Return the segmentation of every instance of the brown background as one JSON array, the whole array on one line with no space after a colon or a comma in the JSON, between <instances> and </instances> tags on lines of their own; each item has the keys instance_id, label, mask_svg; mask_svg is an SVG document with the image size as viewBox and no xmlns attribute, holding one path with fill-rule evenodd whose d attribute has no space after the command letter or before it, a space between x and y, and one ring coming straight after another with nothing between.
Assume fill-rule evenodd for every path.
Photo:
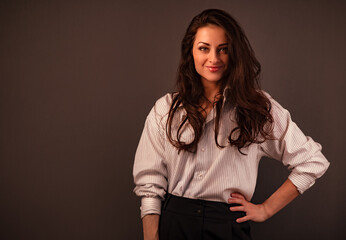
<instances>
[{"instance_id":1,"label":"brown background","mask_svg":"<svg viewBox=\"0 0 346 240\"><path fill-rule=\"evenodd\" d=\"M243 1L212 0L176 1L48 1L10 1L2 0L0 4L0 182L0 239L8 240L17 239L139 239L141 235L139 212L139 200L133 193L132 167L134 155L146 116L157 98L173 89L181 38L191 18L205 8L221 8L233 14L244 28L263 67L262 87L291 112L293 118L305 133L323 145L325 154L332 164L329 170L315 186L266 223L252 224L254 239L342 239L346 237L344 220L346 191L345 160L345 124L346 36L345 1ZM278 162L266 159L261 162L257 189L253 201L260 203L283 182L288 173Z\"/></svg>"}]
</instances>

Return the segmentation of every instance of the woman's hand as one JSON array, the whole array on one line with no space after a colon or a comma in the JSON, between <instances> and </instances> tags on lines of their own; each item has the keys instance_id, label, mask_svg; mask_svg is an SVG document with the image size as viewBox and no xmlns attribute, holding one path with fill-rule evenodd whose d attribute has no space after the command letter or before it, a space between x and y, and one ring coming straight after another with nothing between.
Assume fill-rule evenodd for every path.
<instances>
[{"instance_id":1,"label":"woman's hand","mask_svg":"<svg viewBox=\"0 0 346 240\"><path fill-rule=\"evenodd\" d=\"M230 207L231 212L232 211L241 211L246 213L246 216L237 219L236 222L240 223L251 220L251 221L258 222L263 222L270 218L271 216L266 208L264 204L259 204L257 205L247 201L243 195L239 193L232 193L231 196L233 198L229 198L228 201L230 203L240 204L242 206L238 206Z\"/></svg>"},{"instance_id":2,"label":"woman's hand","mask_svg":"<svg viewBox=\"0 0 346 240\"><path fill-rule=\"evenodd\" d=\"M247 201L243 195L239 193L232 193L230 198L228 200L229 203L234 203L242 205L229 208L232 211L242 211L246 213L246 216L237 219L236 221L239 223L250 220L257 222L262 222L270 218L284 207L299 195L299 193L295 185L288 179L263 203L257 205Z\"/></svg>"}]
</instances>

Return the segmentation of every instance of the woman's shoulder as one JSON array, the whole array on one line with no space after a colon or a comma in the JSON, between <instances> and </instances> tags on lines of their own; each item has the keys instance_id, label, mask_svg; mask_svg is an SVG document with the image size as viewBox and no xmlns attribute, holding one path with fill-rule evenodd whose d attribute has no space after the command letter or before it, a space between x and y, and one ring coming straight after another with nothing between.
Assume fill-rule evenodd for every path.
<instances>
[{"instance_id":1,"label":"woman's shoulder","mask_svg":"<svg viewBox=\"0 0 346 240\"><path fill-rule=\"evenodd\" d=\"M273 118L274 122L274 130L279 132L282 133L286 130L288 126L292 121L290 112L285 108L276 100L268 93L264 91L262 91L264 95L268 98L271 104L271 114Z\"/></svg>"},{"instance_id":2,"label":"woman's shoulder","mask_svg":"<svg viewBox=\"0 0 346 240\"><path fill-rule=\"evenodd\" d=\"M159 113L161 116L161 114L165 114L169 112L172 102L174 94L175 93L167 93L158 99L156 101L153 108L155 109L155 112Z\"/></svg>"},{"instance_id":3,"label":"woman's shoulder","mask_svg":"<svg viewBox=\"0 0 346 240\"><path fill-rule=\"evenodd\" d=\"M264 95L268 98L271 104L272 110L271 108L272 112L273 113L277 113L281 114L289 112L285 108L275 99L274 98L274 97L267 92L263 90L260 91L264 94L262 95Z\"/></svg>"},{"instance_id":4,"label":"woman's shoulder","mask_svg":"<svg viewBox=\"0 0 346 240\"><path fill-rule=\"evenodd\" d=\"M167 108L169 109L172 103L173 98L174 94L175 93L166 93L166 94L162 96L158 99L156 101L154 106L160 108L166 109Z\"/></svg>"},{"instance_id":5,"label":"woman's shoulder","mask_svg":"<svg viewBox=\"0 0 346 240\"><path fill-rule=\"evenodd\" d=\"M148 115L152 115L156 117L164 117L168 115L170 108L172 103L173 97L175 93L167 93L158 99L156 101L154 105L151 110L151 114Z\"/></svg>"}]
</instances>

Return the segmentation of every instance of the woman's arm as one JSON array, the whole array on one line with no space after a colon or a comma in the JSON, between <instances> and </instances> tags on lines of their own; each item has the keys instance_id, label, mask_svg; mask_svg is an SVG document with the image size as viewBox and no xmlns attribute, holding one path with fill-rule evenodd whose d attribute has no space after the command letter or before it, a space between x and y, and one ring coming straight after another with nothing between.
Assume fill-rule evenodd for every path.
<instances>
[{"instance_id":1,"label":"woman's arm","mask_svg":"<svg viewBox=\"0 0 346 240\"><path fill-rule=\"evenodd\" d=\"M143 226L143 230L144 240L158 240L159 238L159 221L160 215L154 214L148 214L150 215L145 215L142 219Z\"/></svg>"},{"instance_id":2,"label":"woman's arm","mask_svg":"<svg viewBox=\"0 0 346 240\"><path fill-rule=\"evenodd\" d=\"M228 200L229 203L236 203L242 206L231 207L230 210L233 211L242 211L246 213L246 216L237 219L238 224L239 223L251 220L257 222L262 222L270 218L288 204L299 195L299 193L295 185L288 179L265 201L261 204L257 204L257 205L247 201L244 196L238 193L232 193L230 198Z\"/></svg>"},{"instance_id":3,"label":"woman's arm","mask_svg":"<svg viewBox=\"0 0 346 240\"><path fill-rule=\"evenodd\" d=\"M289 112L268 95L272 105L272 115L274 119L274 127L272 133L272 139L268 139L259 145L263 156L275 159L281 161L291 172L287 179L280 188L277 189L264 203L256 205L249 202L240 193L232 193L228 203L237 203L242 206L236 207L232 207L230 211L242 211L246 212L247 216L238 219L237 222L243 222L249 220L259 222L263 222L272 216L284 207L300 194L301 194L313 185L316 179L322 176L329 167L329 163L321 152L322 147L311 138L305 135L292 120Z\"/></svg>"},{"instance_id":4,"label":"woman's arm","mask_svg":"<svg viewBox=\"0 0 346 240\"><path fill-rule=\"evenodd\" d=\"M142 219L146 215L151 214L155 214L159 215L161 211L161 201L163 200L166 193L167 185L167 171L165 163L164 165L165 153L165 143L162 126L158 125L162 117L157 113L156 108L157 103L151 110L145 122L144 128L136 151L133 169L134 182L136 186L134 190L135 194L141 198L141 215Z\"/></svg>"}]
</instances>

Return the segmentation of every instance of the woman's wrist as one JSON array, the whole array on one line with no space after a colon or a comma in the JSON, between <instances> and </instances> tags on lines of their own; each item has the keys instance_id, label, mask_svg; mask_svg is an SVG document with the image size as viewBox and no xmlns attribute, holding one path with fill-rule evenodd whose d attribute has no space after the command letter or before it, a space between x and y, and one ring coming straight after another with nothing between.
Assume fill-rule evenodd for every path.
<instances>
[{"instance_id":1,"label":"woman's wrist","mask_svg":"<svg viewBox=\"0 0 346 240\"><path fill-rule=\"evenodd\" d=\"M264 203L260 204L262 208L264 221L268 220L270 218L274 215L275 215L275 213L265 201Z\"/></svg>"}]
</instances>

